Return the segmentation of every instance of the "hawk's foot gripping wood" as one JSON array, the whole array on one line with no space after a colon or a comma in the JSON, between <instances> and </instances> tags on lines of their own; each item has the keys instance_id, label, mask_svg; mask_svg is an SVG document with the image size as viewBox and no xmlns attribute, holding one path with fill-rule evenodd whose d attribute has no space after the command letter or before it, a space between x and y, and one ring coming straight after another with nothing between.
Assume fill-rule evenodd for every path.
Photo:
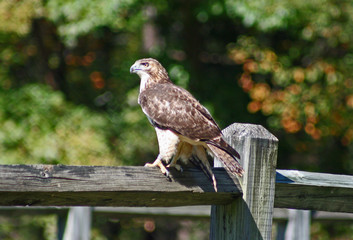
<instances>
[{"instance_id":1,"label":"hawk's foot gripping wood","mask_svg":"<svg viewBox=\"0 0 353 240\"><path fill-rule=\"evenodd\" d=\"M178 170L178 171L183 172L183 170L180 164L177 163L179 159L183 163L187 164L192 155L193 147L192 145L186 142L180 141L178 136L178 143L176 151L172 159L168 165L167 164L167 168L173 167Z\"/></svg>"},{"instance_id":2,"label":"hawk's foot gripping wood","mask_svg":"<svg viewBox=\"0 0 353 240\"><path fill-rule=\"evenodd\" d=\"M169 179L170 174L169 172L163 164L161 159L159 155L156 160L152 163L147 163L143 166L148 167L159 167L162 173L168 177Z\"/></svg>"},{"instance_id":3,"label":"hawk's foot gripping wood","mask_svg":"<svg viewBox=\"0 0 353 240\"><path fill-rule=\"evenodd\" d=\"M173 167L177 170L181 172L183 172L183 167L182 169L181 165L174 163L175 164L171 164L173 163L169 164L165 167L169 168Z\"/></svg>"}]
</instances>

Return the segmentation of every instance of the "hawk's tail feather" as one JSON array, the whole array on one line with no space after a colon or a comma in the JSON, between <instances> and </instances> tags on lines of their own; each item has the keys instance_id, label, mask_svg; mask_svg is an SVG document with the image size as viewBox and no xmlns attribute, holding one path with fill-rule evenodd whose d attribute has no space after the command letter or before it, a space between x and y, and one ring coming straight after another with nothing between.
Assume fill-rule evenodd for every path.
<instances>
[{"instance_id":1,"label":"hawk's tail feather","mask_svg":"<svg viewBox=\"0 0 353 240\"><path fill-rule=\"evenodd\" d=\"M230 146L227 142L222 139L224 138L220 138L215 141L208 141L205 143L210 144L211 144L215 146L216 147L220 148L226 152L234 158L235 160L240 159L240 156L238 152Z\"/></svg>"},{"instance_id":2,"label":"hawk's tail feather","mask_svg":"<svg viewBox=\"0 0 353 240\"><path fill-rule=\"evenodd\" d=\"M230 147L226 149L223 148L223 147L216 145L212 143L207 143L208 148L209 148L214 155L222 162L229 171L238 175L238 176L242 176L244 172L243 168L241 166L234 155L230 153L229 149L231 148L232 150L236 152L235 150L228 145Z\"/></svg>"},{"instance_id":3,"label":"hawk's tail feather","mask_svg":"<svg viewBox=\"0 0 353 240\"><path fill-rule=\"evenodd\" d=\"M211 166L206 166L200 159L193 155L190 159L190 162L195 165L195 166L200 168L205 174L212 182L214 187L215 192L217 192L217 184L215 176L212 171L210 167Z\"/></svg>"}]
</instances>

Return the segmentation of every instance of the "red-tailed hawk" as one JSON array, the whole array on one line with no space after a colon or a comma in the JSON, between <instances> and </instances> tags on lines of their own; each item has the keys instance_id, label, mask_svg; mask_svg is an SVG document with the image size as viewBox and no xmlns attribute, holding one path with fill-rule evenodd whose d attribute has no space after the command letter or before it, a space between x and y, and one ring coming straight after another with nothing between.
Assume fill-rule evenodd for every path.
<instances>
[{"instance_id":1,"label":"red-tailed hawk","mask_svg":"<svg viewBox=\"0 0 353 240\"><path fill-rule=\"evenodd\" d=\"M156 131L159 147L159 154L156 160L152 164L148 163L146 166L153 167L157 166L161 169L162 173L168 175L169 173L163 163L164 162L170 167L180 168L177 162L180 158L184 163L190 161L201 167L201 168L212 181L215 189L217 191L216 181L207 158L206 150L218 158L229 171L240 176L243 174L243 170L237 160L240 156L234 149L225 142L220 129L206 108L204 107L186 90L173 84L170 80L167 72L163 66L156 60L151 58L137 60L131 67L129 72L138 74L141 80L138 101L150 122L154 127Z\"/></svg>"}]
</instances>

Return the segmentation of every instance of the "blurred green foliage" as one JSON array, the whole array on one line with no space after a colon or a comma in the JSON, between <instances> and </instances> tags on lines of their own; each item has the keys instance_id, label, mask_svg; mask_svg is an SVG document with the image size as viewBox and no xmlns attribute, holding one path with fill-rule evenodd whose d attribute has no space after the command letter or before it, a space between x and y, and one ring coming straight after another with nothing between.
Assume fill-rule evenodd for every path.
<instances>
[{"instance_id":1,"label":"blurred green foliage","mask_svg":"<svg viewBox=\"0 0 353 240\"><path fill-rule=\"evenodd\" d=\"M30 239L35 240L56 240L56 215L42 216L35 216L25 215L27 216L16 217L0 216L0 239L5 240L14 240L12 239L21 240L26 240Z\"/></svg>"},{"instance_id":2,"label":"blurred green foliage","mask_svg":"<svg viewBox=\"0 0 353 240\"><path fill-rule=\"evenodd\" d=\"M262 115L267 116L267 123L270 129L284 130L285 137L280 139L286 141L291 149L290 159L291 167L299 167L319 171L352 173L353 166L351 149L353 137L353 129L351 125L352 114L353 84L353 76L351 71L352 39L352 22L353 4L346 2L338 4L334 1L301 1L290 4L284 0L274 6L266 6L265 11L253 17L241 13L245 9L255 8L254 12L261 11L261 4L255 6L250 4L238 2L234 4L232 9L241 16L245 24L262 31L262 35L254 34L245 34L238 38L236 43L229 46L229 57L244 68L238 82L243 90L249 94L251 100L248 106L248 111L254 113L261 111ZM272 21L273 25L268 24L276 14L267 19L260 15L272 10L275 13L287 5L286 10L278 17L278 21ZM245 18L252 18L251 22Z\"/></svg>"},{"instance_id":3,"label":"blurred green foliage","mask_svg":"<svg viewBox=\"0 0 353 240\"><path fill-rule=\"evenodd\" d=\"M79 106L75 106L66 102L63 96L60 92L54 92L46 86L30 84L23 87L18 90L8 90L0 91L0 121L2 125L0 129L0 149L1 153L0 158L0 162L9 164L20 163L34 164L36 163L55 164L59 163L64 164L85 165L83 164L98 165L107 165L116 163L108 145L106 137L107 119L99 114L91 112L87 107Z\"/></svg>"},{"instance_id":4,"label":"blurred green foliage","mask_svg":"<svg viewBox=\"0 0 353 240\"><path fill-rule=\"evenodd\" d=\"M132 0L108 0L103 2L98 0L84 1L72 1L50 0L45 5L45 9L47 10L48 18L53 21L58 25L58 32L65 40L67 44L74 44L78 36L89 33L95 28L105 26L117 31L122 29L127 28L131 25L141 24L143 22L133 22L139 19L134 18L133 21L127 21L128 11L129 7L136 1Z\"/></svg>"},{"instance_id":5,"label":"blurred green foliage","mask_svg":"<svg viewBox=\"0 0 353 240\"><path fill-rule=\"evenodd\" d=\"M14 32L21 35L27 34L30 30L31 24L32 19L38 17L42 16L42 12L43 10L42 5L40 0L27 0L21 1L7 0L0 2L0 20L1 18L0 31L3 32Z\"/></svg>"},{"instance_id":6,"label":"blurred green foliage","mask_svg":"<svg viewBox=\"0 0 353 240\"><path fill-rule=\"evenodd\" d=\"M174 82L190 90L211 112L222 128L234 122L246 122L264 125L280 139L278 168L286 168L348 174L353 173L353 78L351 69L353 64L353 3L349 1L318 0L310 1L300 0L296 1L232 0L203 1L189 0L173 1L109 0L103 1L63 0L5 0L0 3L0 163L108 164L141 165L154 160L158 151L155 133L137 103L139 80L136 75L130 75L129 69L135 60L144 57L155 57L165 66ZM313 237L321 235L319 231L312 233Z\"/></svg>"}]
</instances>

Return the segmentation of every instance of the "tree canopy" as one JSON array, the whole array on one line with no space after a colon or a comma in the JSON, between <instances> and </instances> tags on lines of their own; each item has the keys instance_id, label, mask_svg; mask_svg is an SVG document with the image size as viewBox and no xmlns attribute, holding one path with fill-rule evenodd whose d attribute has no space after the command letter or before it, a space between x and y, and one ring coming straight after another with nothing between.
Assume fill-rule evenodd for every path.
<instances>
[{"instance_id":1,"label":"tree canopy","mask_svg":"<svg viewBox=\"0 0 353 240\"><path fill-rule=\"evenodd\" d=\"M351 124L353 103L351 64L352 65L352 17L353 7L350 2L322 1L217 1L155 1L149 2L133 0L83 1L36 0L12 1L0 2L0 32L1 54L0 86L3 98L16 92L29 91L28 84L34 85L43 84L51 87L53 96L61 92L63 97L61 105L68 105L80 109L86 105L86 115L99 115L104 121L104 128L110 130L99 132L109 150L108 155L125 164L135 164L156 154L154 134L136 103L138 84L138 79L128 74L129 67L136 59L147 56L158 58L167 69L175 83L187 88L210 109L222 127L237 121L263 124L280 137L280 153L279 166L337 172L352 173L353 167L351 159L353 131ZM46 117L42 120L55 127L40 131L44 138L55 133L56 123L64 115L51 119ZM22 103L20 98L12 97L13 104L28 108L29 101ZM33 112L38 118L45 113L36 110L37 106L33 103ZM48 105L48 114L52 111L49 100L42 103ZM23 157L18 157L18 162L26 161ZM32 138L25 132L23 138ZM338 154L336 161L329 160Z\"/></svg>"},{"instance_id":2,"label":"tree canopy","mask_svg":"<svg viewBox=\"0 0 353 240\"><path fill-rule=\"evenodd\" d=\"M208 108L222 128L234 122L244 122L264 125L280 139L278 167L325 172L353 174L353 73L353 3L349 1L317 0L307 1L221 0L213 1L183 0L179 1L107 0L46 0L0 1L0 147L0 158L2 163L112 164L141 165L154 159L158 151L155 133L137 103L139 80L136 76L129 74L129 68L138 58L151 57L158 59L167 70L173 82L186 88Z\"/></svg>"}]
</instances>

